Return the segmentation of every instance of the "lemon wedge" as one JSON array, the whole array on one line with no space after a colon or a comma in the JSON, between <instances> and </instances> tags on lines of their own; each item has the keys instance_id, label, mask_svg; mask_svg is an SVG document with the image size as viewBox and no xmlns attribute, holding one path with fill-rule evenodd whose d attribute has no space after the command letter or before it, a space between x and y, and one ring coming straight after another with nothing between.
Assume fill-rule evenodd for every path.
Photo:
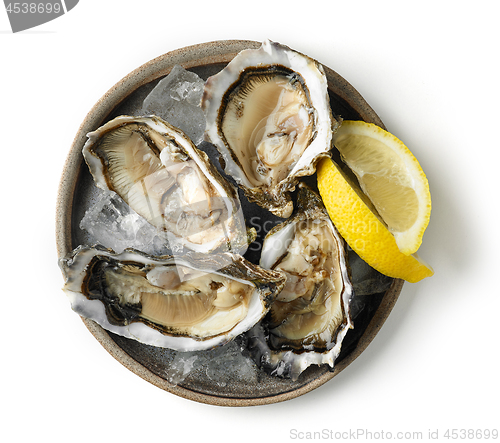
<instances>
[{"instance_id":1,"label":"lemon wedge","mask_svg":"<svg viewBox=\"0 0 500 443\"><path fill-rule=\"evenodd\" d=\"M362 121L344 121L338 131L334 134L333 143L340 153L343 161L355 175L363 192L368 196L381 220L394 237L401 252L406 255L416 252L421 244L424 232L429 222L431 209L431 200L427 178L416 158L404 144L392 134L373 124Z\"/></svg>"},{"instance_id":2,"label":"lemon wedge","mask_svg":"<svg viewBox=\"0 0 500 443\"><path fill-rule=\"evenodd\" d=\"M339 232L353 250L366 262L375 269L387 276L398 278L414 283L434 274L432 267L419 257L416 253L406 254L401 251L392 232L382 218L372 202L351 177L338 166L333 160L326 158L319 163L317 168L318 188L329 215Z\"/></svg>"}]
</instances>

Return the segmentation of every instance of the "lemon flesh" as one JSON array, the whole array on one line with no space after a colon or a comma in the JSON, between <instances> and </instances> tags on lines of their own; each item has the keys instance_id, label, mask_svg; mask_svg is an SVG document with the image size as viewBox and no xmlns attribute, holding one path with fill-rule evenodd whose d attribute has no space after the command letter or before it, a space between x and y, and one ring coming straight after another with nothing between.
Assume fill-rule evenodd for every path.
<instances>
[{"instance_id":1,"label":"lemon flesh","mask_svg":"<svg viewBox=\"0 0 500 443\"><path fill-rule=\"evenodd\" d=\"M370 201L357 185L345 174L335 162L328 158L320 162L317 169L318 181L318 188L329 215L341 235L355 252L368 264L383 274L395 278L400 278L413 283L433 275L433 269L416 254L408 255L401 253L394 236L380 218Z\"/></svg>"},{"instance_id":2,"label":"lemon flesh","mask_svg":"<svg viewBox=\"0 0 500 443\"><path fill-rule=\"evenodd\" d=\"M335 134L333 140L335 147L339 150L342 159L355 175L363 192L368 196L381 220L394 237L398 247L403 254L410 255L417 251L422 241L422 237L430 219L431 203L428 181L417 160L405 145L393 135L375 125L361 121L344 121L339 129Z\"/></svg>"}]
</instances>

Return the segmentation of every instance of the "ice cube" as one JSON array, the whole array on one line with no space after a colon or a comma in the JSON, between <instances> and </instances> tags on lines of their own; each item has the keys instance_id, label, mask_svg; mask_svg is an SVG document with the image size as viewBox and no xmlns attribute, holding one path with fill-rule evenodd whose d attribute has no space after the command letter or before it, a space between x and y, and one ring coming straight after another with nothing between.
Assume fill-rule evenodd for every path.
<instances>
[{"instance_id":1,"label":"ice cube","mask_svg":"<svg viewBox=\"0 0 500 443\"><path fill-rule=\"evenodd\" d=\"M166 371L166 377L170 383L177 384L182 383L191 372L198 371L200 375L204 373L207 377L213 381L219 386L224 387L229 383L256 383L258 379L257 372L257 368L254 362L242 354L242 349L235 341L231 341L230 343L212 350L188 352L176 352L172 361Z\"/></svg>"},{"instance_id":2,"label":"ice cube","mask_svg":"<svg viewBox=\"0 0 500 443\"><path fill-rule=\"evenodd\" d=\"M254 362L242 354L242 349L235 340L223 347L213 350L204 367L206 375L222 387L226 386L228 382L257 383L257 368Z\"/></svg>"},{"instance_id":3,"label":"ice cube","mask_svg":"<svg viewBox=\"0 0 500 443\"><path fill-rule=\"evenodd\" d=\"M182 382L189 374L192 370L198 358L196 354L191 352L179 352L175 354L175 355L167 371L166 377L169 382L176 385Z\"/></svg>"},{"instance_id":4,"label":"ice cube","mask_svg":"<svg viewBox=\"0 0 500 443\"><path fill-rule=\"evenodd\" d=\"M205 116L200 106L202 96L204 87L204 81L196 74L186 70L179 65L175 65L170 73L160 81L144 100L142 111L143 115L149 115L153 114L162 118L172 125L184 131L189 138L197 145L202 142L206 123Z\"/></svg>"},{"instance_id":5,"label":"ice cube","mask_svg":"<svg viewBox=\"0 0 500 443\"><path fill-rule=\"evenodd\" d=\"M95 242L112 249L118 254L126 248L134 248L153 255L167 254L167 242L162 238L162 234L142 217L134 211L115 193L111 191L101 191L94 205L87 210L80 223L80 228L86 231L93 236Z\"/></svg>"}]
</instances>

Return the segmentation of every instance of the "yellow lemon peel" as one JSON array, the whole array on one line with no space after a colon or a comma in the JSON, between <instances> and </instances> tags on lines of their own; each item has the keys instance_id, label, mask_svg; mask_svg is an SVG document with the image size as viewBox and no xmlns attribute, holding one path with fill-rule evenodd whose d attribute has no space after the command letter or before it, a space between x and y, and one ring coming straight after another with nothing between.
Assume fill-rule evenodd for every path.
<instances>
[{"instance_id":1,"label":"yellow lemon peel","mask_svg":"<svg viewBox=\"0 0 500 443\"><path fill-rule=\"evenodd\" d=\"M369 203L362 193L331 159L327 158L320 162L317 169L318 187L325 206L333 222L342 236L353 250L368 264L383 274L395 278L400 278L413 283L433 275L433 269L415 254L409 255L403 254L398 247L395 238L371 208Z\"/></svg>"}]
</instances>

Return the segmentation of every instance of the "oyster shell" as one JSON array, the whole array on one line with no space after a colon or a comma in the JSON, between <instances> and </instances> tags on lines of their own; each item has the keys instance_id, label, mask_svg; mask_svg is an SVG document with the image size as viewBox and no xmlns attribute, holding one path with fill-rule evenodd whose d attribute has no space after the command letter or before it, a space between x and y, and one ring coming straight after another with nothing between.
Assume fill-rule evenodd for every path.
<instances>
[{"instance_id":1,"label":"oyster shell","mask_svg":"<svg viewBox=\"0 0 500 443\"><path fill-rule=\"evenodd\" d=\"M82 316L93 320L109 331L151 345L182 351L191 351L209 349L225 343L254 326L268 311L271 302L284 285L285 277L281 272L265 270L247 261L241 256L228 253L211 256L193 253L178 257L167 256L154 257L129 248L119 255L106 248L81 246L58 262L65 277L64 290L71 302L73 310Z\"/></svg>"},{"instance_id":2,"label":"oyster shell","mask_svg":"<svg viewBox=\"0 0 500 443\"><path fill-rule=\"evenodd\" d=\"M326 364L333 368L335 360L340 353L342 342L349 328L353 327L350 311L350 304L353 294L346 263L345 245L328 216L319 196L301 182L298 197L297 211L291 218L271 230L265 238L262 251L261 266L269 269L280 270L288 277L283 290L279 293L263 323L267 331L267 336L256 328L249 333L249 345L257 359L266 370L276 375L296 379L308 366Z\"/></svg>"},{"instance_id":3,"label":"oyster shell","mask_svg":"<svg viewBox=\"0 0 500 443\"><path fill-rule=\"evenodd\" d=\"M197 149L183 132L156 116L142 117L119 116L88 135L88 139L83 149L83 155L98 187L116 192L131 208L159 230L166 233L170 243L183 246L198 252L210 252L222 246L234 252L243 252L247 246L247 234L239 200L236 189L219 174L205 153Z\"/></svg>"},{"instance_id":4,"label":"oyster shell","mask_svg":"<svg viewBox=\"0 0 500 443\"><path fill-rule=\"evenodd\" d=\"M339 123L332 117L327 89L327 81L322 67L314 60L283 45L266 40L258 50L243 50L220 72L207 80L201 105L207 116L206 139L215 145L222 156L225 172L232 177L244 191L249 200L257 203L280 217L289 217L294 207L288 192L293 191L300 177L313 174L318 159L327 155L331 148L332 131Z\"/></svg>"}]
</instances>

